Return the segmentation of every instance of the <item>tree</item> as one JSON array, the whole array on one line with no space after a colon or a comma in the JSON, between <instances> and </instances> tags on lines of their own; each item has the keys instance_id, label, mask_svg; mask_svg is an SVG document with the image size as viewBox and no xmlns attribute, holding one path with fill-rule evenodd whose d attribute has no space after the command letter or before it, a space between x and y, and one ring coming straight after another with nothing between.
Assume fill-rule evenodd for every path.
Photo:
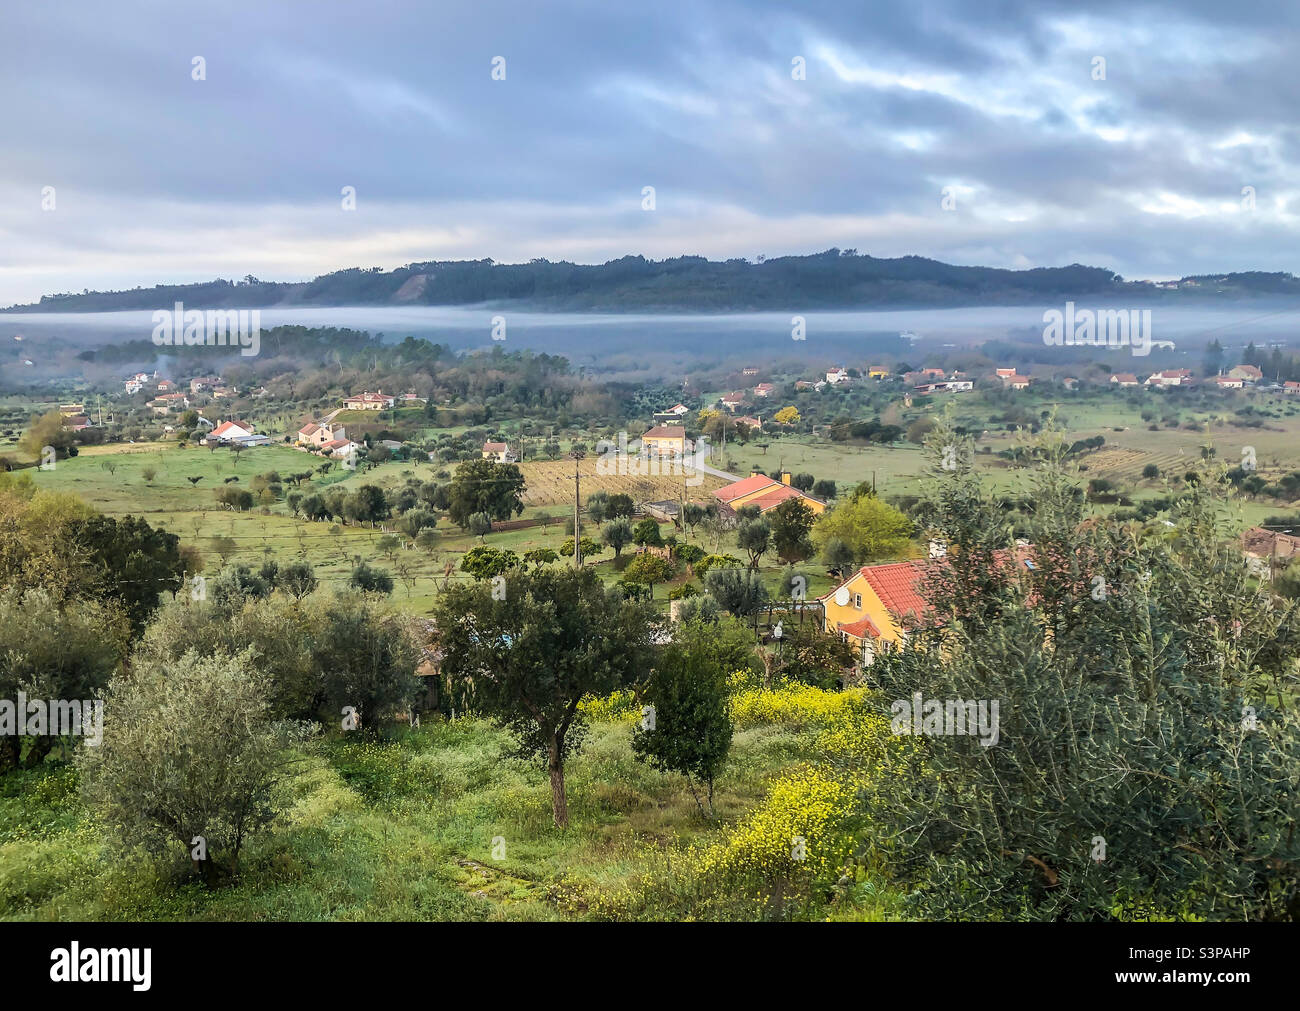
<instances>
[{"instance_id":1,"label":"tree","mask_svg":"<svg viewBox=\"0 0 1300 1011\"><path fill-rule=\"evenodd\" d=\"M661 547L663 543L659 523L652 518L648 517L639 521L632 530L633 541L639 546L646 546Z\"/></svg>"},{"instance_id":2,"label":"tree","mask_svg":"<svg viewBox=\"0 0 1300 1011\"><path fill-rule=\"evenodd\" d=\"M855 560L855 551L844 540L838 537L830 537L824 543L821 550L821 559L827 570L841 577L853 568Z\"/></svg>"},{"instance_id":3,"label":"tree","mask_svg":"<svg viewBox=\"0 0 1300 1011\"><path fill-rule=\"evenodd\" d=\"M438 543L439 539L439 533L431 527L423 527L415 537L415 542L416 546L427 553L432 554Z\"/></svg>"},{"instance_id":4,"label":"tree","mask_svg":"<svg viewBox=\"0 0 1300 1011\"><path fill-rule=\"evenodd\" d=\"M629 494L617 493L609 496L606 507L606 516L611 519L621 517L631 518L634 511L634 503Z\"/></svg>"},{"instance_id":5,"label":"tree","mask_svg":"<svg viewBox=\"0 0 1300 1011\"><path fill-rule=\"evenodd\" d=\"M552 788L553 820L557 827L567 827L569 821L564 776L564 761L580 743L584 720L577 706L586 694L604 695L630 687L649 664L653 613L645 604L623 600L605 588L593 570L550 567L526 573L514 569L506 575L507 591L503 601L482 583L449 587L437 606L434 619L440 632L444 673L464 688L474 709L499 720L515 733L523 751L544 757Z\"/></svg>"},{"instance_id":6,"label":"tree","mask_svg":"<svg viewBox=\"0 0 1300 1011\"><path fill-rule=\"evenodd\" d=\"M420 508L411 508L403 513L398 522L398 527L408 539L414 540L423 529L434 527L437 521L437 516L431 511Z\"/></svg>"},{"instance_id":7,"label":"tree","mask_svg":"<svg viewBox=\"0 0 1300 1011\"><path fill-rule=\"evenodd\" d=\"M537 567L556 562L559 560L559 555L553 549L547 548L534 548L524 553L523 558L524 563Z\"/></svg>"},{"instance_id":8,"label":"tree","mask_svg":"<svg viewBox=\"0 0 1300 1011\"><path fill-rule=\"evenodd\" d=\"M828 501L835 498L837 494L837 485L834 480L826 479L822 479L815 482L812 488L812 494L816 497Z\"/></svg>"},{"instance_id":9,"label":"tree","mask_svg":"<svg viewBox=\"0 0 1300 1011\"><path fill-rule=\"evenodd\" d=\"M705 557L704 549L694 544L683 542L674 546L673 555L676 559L686 564L689 570L694 573L694 566Z\"/></svg>"},{"instance_id":10,"label":"tree","mask_svg":"<svg viewBox=\"0 0 1300 1011\"><path fill-rule=\"evenodd\" d=\"M313 660L311 648L320 628L320 618L285 597L252 598L235 610L220 609L211 601L191 601L188 593L167 604L154 616L138 642L133 662L171 663L192 650L204 657L219 654L235 655L251 649L254 667L268 676L270 713L273 719L306 720L316 716L322 673ZM328 608L323 610L325 622L330 620Z\"/></svg>"},{"instance_id":11,"label":"tree","mask_svg":"<svg viewBox=\"0 0 1300 1011\"><path fill-rule=\"evenodd\" d=\"M237 874L239 855L248 837L268 829L281 813L274 792L290 761L286 749L291 742L283 726L270 719L268 675L258 671L249 653L201 657L192 650L176 661L146 663L111 681L105 706L103 740L99 747L80 749L78 759L84 795L100 821L112 828L125 847L140 846L160 857L168 852L193 855L197 836L205 842L206 858L194 862L205 879L212 882L219 868Z\"/></svg>"},{"instance_id":12,"label":"tree","mask_svg":"<svg viewBox=\"0 0 1300 1011\"><path fill-rule=\"evenodd\" d=\"M825 547L830 540L837 539L847 545L853 553L854 561L860 564L876 559L897 557L905 552L912 533L912 522L895 508L871 495L863 494L844 501L817 519L812 531L814 545L824 553Z\"/></svg>"},{"instance_id":13,"label":"tree","mask_svg":"<svg viewBox=\"0 0 1300 1011\"><path fill-rule=\"evenodd\" d=\"M491 579L519 566L520 562L519 558L514 551L498 549L480 544L466 552L462 558L460 568L478 581Z\"/></svg>"},{"instance_id":14,"label":"tree","mask_svg":"<svg viewBox=\"0 0 1300 1011\"><path fill-rule=\"evenodd\" d=\"M803 560L813 553L809 534L814 524L815 514L806 501L798 497L787 499L770 512L772 544L781 560L790 563Z\"/></svg>"},{"instance_id":15,"label":"tree","mask_svg":"<svg viewBox=\"0 0 1300 1011\"><path fill-rule=\"evenodd\" d=\"M464 462L459 465L450 485L448 496L448 512L453 522L466 530L471 516L482 513L488 515L491 520L504 521L523 512L522 496L527 487L522 473L516 464L502 464L492 460L477 459Z\"/></svg>"},{"instance_id":16,"label":"tree","mask_svg":"<svg viewBox=\"0 0 1300 1011\"><path fill-rule=\"evenodd\" d=\"M298 601L315 591L318 586L318 581L313 566L305 560L301 560L283 564L279 567L276 587L284 591Z\"/></svg>"},{"instance_id":17,"label":"tree","mask_svg":"<svg viewBox=\"0 0 1300 1011\"><path fill-rule=\"evenodd\" d=\"M678 624L673 641L661 653L642 698L650 707L654 722L643 721L633 735L632 748L636 757L661 771L673 771L685 776L701 814L705 811L694 785L697 781L705 787L710 817L714 814L713 795L714 779L724 764L732 742L733 725L728 712L728 678L732 672L715 642L716 630L710 624L695 622Z\"/></svg>"},{"instance_id":18,"label":"tree","mask_svg":"<svg viewBox=\"0 0 1300 1011\"><path fill-rule=\"evenodd\" d=\"M52 446L60 457L73 444L73 433L64 429L64 420L60 411L53 410L39 417L33 416L26 431L19 440L19 448L30 456L39 458L45 446Z\"/></svg>"},{"instance_id":19,"label":"tree","mask_svg":"<svg viewBox=\"0 0 1300 1011\"><path fill-rule=\"evenodd\" d=\"M1211 377L1219 374L1223 365L1224 349L1219 340L1215 339L1208 344L1204 361L1204 374Z\"/></svg>"},{"instance_id":20,"label":"tree","mask_svg":"<svg viewBox=\"0 0 1300 1011\"><path fill-rule=\"evenodd\" d=\"M1032 543L1033 569L1008 563L1016 548L996 492L974 473L958 471L931 479L924 501L925 523L951 545L945 565L932 567L922 588L936 632L914 637L915 646L878 656L869 670L884 699L893 699L895 730L921 730L859 807L890 850L915 916L1052 920L1189 919L1294 919L1300 912L1296 889L1300 836L1293 786L1300 778L1300 727L1294 707L1296 611L1277 607L1244 566L1211 465L1171 504L1171 527L1147 537L1105 514L1091 515L1054 437L1043 441L1022 533ZM986 720L979 735L933 736L962 717L926 709L918 726L909 699L920 684L927 699L984 700L985 714L1000 700L1000 727ZM1006 804L1001 798L1030 796L1032 805Z\"/></svg>"},{"instance_id":21,"label":"tree","mask_svg":"<svg viewBox=\"0 0 1300 1011\"><path fill-rule=\"evenodd\" d=\"M391 510L383 490L373 485L361 485L349 496L344 506L345 513L359 522L368 522L374 524L391 517Z\"/></svg>"},{"instance_id":22,"label":"tree","mask_svg":"<svg viewBox=\"0 0 1300 1011\"><path fill-rule=\"evenodd\" d=\"M743 520L737 529L737 546L750 554L749 565L751 569L757 569L760 557L771 547L772 527L766 519L760 517Z\"/></svg>"},{"instance_id":23,"label":"tree","mask_svg":"<svg viewBox=\"0 0 1300 1011\"><path fill-rule=\"evenodd\" d=\"M493 523L491 516L485 512L479 512L469 516L464 526L469 533L481 539L491 532Z\"/></svg>"},{"instance_id":24,"label":"tree","mask_svg":"<svg viewBox=\"0 0 1300 1011\"><path fill-rule=\"evenodd\" d=\"M254 574L247 565L237 564L227 564L211 581L209 588L209 595L215 607L228 613L241 609L248 600L266 598L273 588L259 574Z\"/></svg>"},{"instance_id":25,"label":"tree","mask_svg":"<svg viewBox=\"0 0 1300 1011\"><path fill-rule=\"evenodd\" d=\"M401 547L401 542L398 537L391 535L383 535L377 541L376 546L379 551L389 559L390 563L394 560L397 552Z\"/></svg>"},{"instance_id":26,"label":"tree","mask_svg":"<svg viewBox=\"0 0 1300 1011\"><path fill-rule=\"evenodd\" d=\"M366 594L339 593L330 604L328 622L319 630L313 648L313 661L321 675L324 702L323 715L332 721L341 721L343 707L354 706L362 716L362 726L373 730L399 713L406 712L422 687L415 673L419 660L419 650L409 630L407 619L386 610L386 603ZM391 593L393 579L383 574L388 586L383 592Z\"/></svg>"},{"instance_id":27,"label":"tree","mask_svg":"<svg viewBox=\"0 0 1300 1011\"><path fill-rule=\"evenodd\" d=\"M636 555L628 565L623 576L625 582L647 586L651 597L653 594L653 588L656 583L668 581L674 574L674 566L666 558L646 553Z\"/></svg>"},{"instance_id":28,"label":"tree","mask_svg":"<svg viewBox=\"0 0 1300 1011\"><path fill-rule=\"evenodd\" d=\"M804 472L793 475L791 482L792 486L806 493L811 491L815 481L814 474Z\"/></svg>"},{"instance_id":29,"label":"tree","mask_svg":"<svg viewBox=\"0 0 1300 1011\"><path fill-rule=\"evenodd\" d=\"M621 517L607 522L600 528L600 537L602 542L613 550L617 560L621 554L621 550L633 541L633 528L627 519Z\"/></svg>"},{"instance_id":30,"label":"tree","mask_svg":"<svg viewBox=\"0 0 1300 1011\"><path fill-rule=\"evenodd\" d=\"M736 566L711 567L705 578L705 584L711 596L725 609L734 615L741 616L752 614L768 601L769 595L757 573L751 570Z\"/></svg>"},{"instance_id":31,"label":"tree","mask_svg":"<svg viewBox=\"0 0 1300 1011\"><path fill-rule=\"evenodd\" d=\"M130 623L119 601L72 598L61 601L42 587L0 594L0 698L14 700L20 690L32 698L78 700L97 698L127 657ZM55 746L55 736L34 735L26 750L25 764L36 765ZM0 736L0 772L19 761L21 740L11 733Z\"/></svg>"},{"instance_id":32,"label":"tree","mask_svg":"<svg viewBox=\"0 0 1300 1011\"><path fill-rule=\"evenodd\" d=\"M593 522L599 524L603 522L606 516L609 496L608 492L599 489L589 497L586 503L586 510L588 518Z\"/></svg>"},{"instance_id":33,"label":"tree","mask_svg":"<svg viewBox=\"0 0 1300 1011\"><path fill-rule=\"evenodd\" d=\"M777 411L773 416L773 420L779 424L786 425L794 425L799 423L801 419L800 413L796 406L788 406Z\"/></svg>"},{"instance_id":34,"label":"tree","mask_svg":"<svg viewBox=\"0 0 1300 1011\"><path fill-rule=\"evenodd\" d=\"M367 592L373 592L387 595L392 593L393 585L392 577L384 569L374 568L362 561L352 570L348 585L352 588Z\"/></svg>"},{"instance_id":35,"label":"tree","mask_svg":"<svg viewBox=\"0 0 1300 1011\"><path fill-rule=\"evenodd\" d=\"M119 519L98 515L71 524L68 535L74 552L82 557L93 576L94 593L121 601L131 622L133 634L137 634L157 607L161 592L179 590L185 574L185 562L181 555L178 536L153 527L141 517L126 516Z\"/></svg>"},{"instance_id":36,"label":"tree","mask_svg":"<svg viewBox=\"0 0 1300 1011\"><path fill-rule=\"evenodd\" d=\"M682 518L684 524L688 530L693 532L694 528L702 522L707 514L707 507L701 504L688 502L684 506L682 512Z\"/></svg>"},{"instance_id":37,"label":"tree","mask_svg":"<svg viewBox=\"0 0 1300 1011\"><path fill-rule=\"evenodd\" d=\"M583 537L580 544L582 556L584 559L598 555L603 551L604 546L600 543L587 537ZM567 558L572 558L574 551L574 538L570 537L562 543L559 554Z\"/></svg>"}]
</instances>

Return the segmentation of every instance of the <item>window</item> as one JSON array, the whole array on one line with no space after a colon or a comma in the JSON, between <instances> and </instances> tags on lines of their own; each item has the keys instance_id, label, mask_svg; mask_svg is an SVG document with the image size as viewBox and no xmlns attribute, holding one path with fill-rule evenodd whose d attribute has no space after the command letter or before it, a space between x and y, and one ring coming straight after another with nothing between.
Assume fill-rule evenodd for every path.
<instances>
[{"instance_id":1,"label":"window","mask_svg":"<svg viewBox=\"0 0 1300 1011\"><path fill-rule=\"evenodd\" d=\"M862 598L861 594L854 594L854 605L855 609L860 610L862 609Z\"/></svg>"}]
</instances>

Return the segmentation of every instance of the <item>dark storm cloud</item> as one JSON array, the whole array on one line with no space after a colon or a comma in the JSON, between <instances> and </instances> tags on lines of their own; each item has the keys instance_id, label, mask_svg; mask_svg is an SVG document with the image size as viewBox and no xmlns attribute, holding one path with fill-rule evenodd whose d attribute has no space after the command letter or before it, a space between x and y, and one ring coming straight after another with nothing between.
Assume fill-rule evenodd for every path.
<instances>
[{"instance_id":1,"label":"dark storm cloud","mask_svg":"<svg viewBox=\"0 0 1300 1011\"><path fill-rule=\"evenodd\" d=\"M1134 276L1234 269L1292 269L1296 234L1296 11L1277 4L996 2L822 3L368 3L182 5L138 2L112 6L86 1L7 9L0 34L4 158L0 173L0 302L31 299L42 292L248 273L292 279L340 266L458 257L603 259L624 254L774 255L845 245L882 255L916 254L1021 267L1089 260ZM357 187L357 212L340 211L341 187ZM43 186L56 187L57 211L39 210ZM642 186L656 187L656 211L640 210ZM506 57L507 81L490 79L492 57ZM207 80L190 80L192 57L206 59ZM1242 187L1256 188L1255 211L1241 210ZM806 60L807 80L791 79L793 57ZM1092 79L1093 58L1106 58L1106 80ZM943 187L952 187L957 209L941 210Z\"/></svg>"}]
</instances>

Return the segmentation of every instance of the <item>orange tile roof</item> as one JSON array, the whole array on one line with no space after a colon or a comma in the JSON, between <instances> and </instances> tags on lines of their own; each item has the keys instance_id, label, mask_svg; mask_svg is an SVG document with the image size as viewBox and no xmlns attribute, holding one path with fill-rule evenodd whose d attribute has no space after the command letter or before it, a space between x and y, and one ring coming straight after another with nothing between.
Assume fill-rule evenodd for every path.
<instances>
[{"instance_id":1,"label":"orange tile roof","mask_svg":"<svg viewBox=\"0 0 1300 1011\"><path fill-rule=\"evenodd\" d=\"M777 482L775 487L770 491L745 503L744 506L757 506L762 512L772 508L791 498L802 498L807 497L800 490Z\"/></svg>"},{"instance_id":2,"label":"orange tile roof","mask_svg":"<svg viewBox=\"0 0 1300 1011\"><path fill-rule=\"evenodd\" d=\"M734 500L759 491L771 485L781 485L779 482L765 475L759 474L741 480L714 491L714 496L723 502L730 502Z\"/></svg>"},{"instance_id":3,"label":"orange tile roof","mask_svg":"<svg viewBox=\"0 0 1300 1011\"><path fill-rule=\"evenodd\" d=\"M903 617L910 613L920 618L928 609L928 604L918 591L918 585L924 570L924 562L907 561L871 566L865 566L860 569L861 574L888 610L897 617Z\"/></svg>"},{"instance_id":4,"label":"orange tile roof","mask_svg":"<svg viewBox=\"0 0 1300 1011\"><path fill-rule=\"evenodd\" d=\"M855 622L849 623L838 622L838 630L861 640L865 640L868 636L878 639L881 635L880 631L867 616Z\"/></svg>"}]
</instances>

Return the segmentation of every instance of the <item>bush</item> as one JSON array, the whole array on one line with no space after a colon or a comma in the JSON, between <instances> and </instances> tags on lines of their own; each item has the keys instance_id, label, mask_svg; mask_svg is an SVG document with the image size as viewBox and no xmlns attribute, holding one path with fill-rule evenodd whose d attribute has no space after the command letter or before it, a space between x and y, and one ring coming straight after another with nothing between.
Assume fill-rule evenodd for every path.
<instances>
[{"instance_id":1,"label":"bush","mask_svg":"<svg viewBox=\"0 0 1300 1011\"><path fill-rule=\"evenodd\" d=\"M367 592L386 594L392 594L394 584L391 575L383 569L373 568L366 563L362 562L353 569L349 581L349 587Z\"/></svg>"},{"instance_id":2,"label":"bush","mask_svg":"<svg viewBox=\"0 0 1300 1011\"><path fill-rule=\"evenodd\" d=\"M100 747L83 749L78 756L85 800L125 847L140 846L157 856L193 854L197 837L206 842L207 858L196 862L197 869L209 881L220 868L236 873L240 851L249 837L267 829L281 813L274 789L287 765L286 747L292 742L285 726L273 724L269 711L270 678L256 670L251 653L202 657L192 651L175 661L143 665L111 682L104 711L105 735Z\"/></svg>"}]
</instances>

